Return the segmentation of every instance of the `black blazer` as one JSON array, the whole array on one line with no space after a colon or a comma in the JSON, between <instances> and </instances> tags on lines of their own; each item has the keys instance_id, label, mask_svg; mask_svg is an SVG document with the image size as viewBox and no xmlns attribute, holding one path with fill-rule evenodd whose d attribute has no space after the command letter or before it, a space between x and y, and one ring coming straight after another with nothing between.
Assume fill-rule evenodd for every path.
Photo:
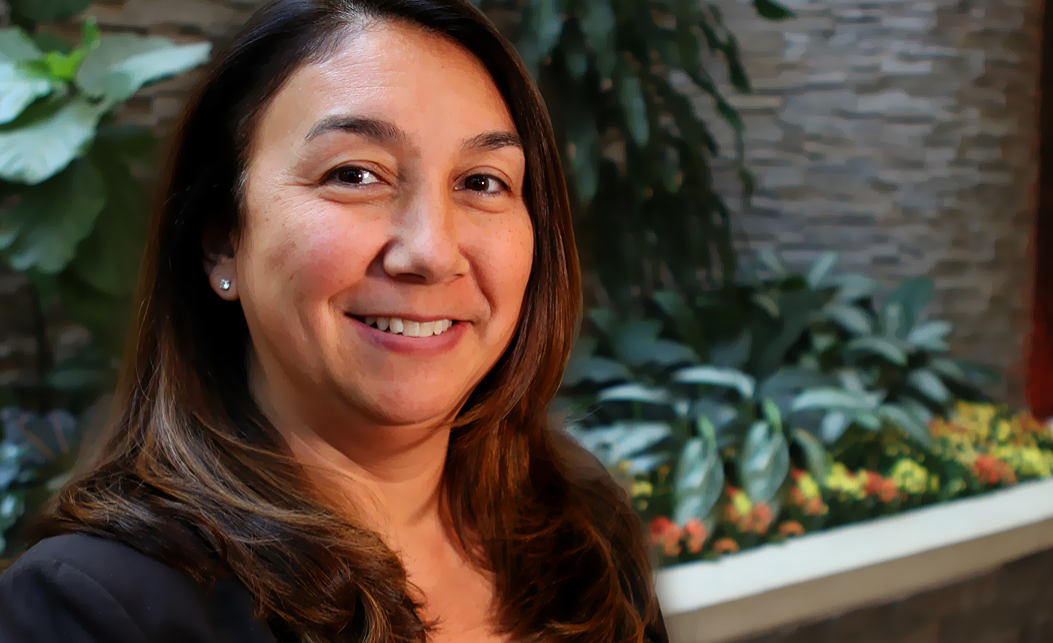
<instances>
[{"instance_id":1,"label":"black blazer","mask_svg":"<svg viewBox=\"0 0 1053 643\"><path fill-rule=\"evenodd\" d=\"M209 593L186 575L124 545L84 535L70 534L45 539L29 549L0 577L0 643L279 643L266 624L253 618L253 602L248 592L233 580L219 581Z\"/></svg>"},{"instance_id":2,"label":"black blazer","mask_svg":"<svg viewBox=\"0 0 1053 643\"><path fill-rule=\"evenodd\" d=\"M69 534L44 539L21 555L15 563L0 576L0 643L283 643L292 639L279 628L273 629L253 618L253 602L248 592L235 580L221 580L209 592L184 574L120 543L78 534ZM661 616L654 629L648 632L653 643L668 642Z\"/></svg>"}]
</instances>

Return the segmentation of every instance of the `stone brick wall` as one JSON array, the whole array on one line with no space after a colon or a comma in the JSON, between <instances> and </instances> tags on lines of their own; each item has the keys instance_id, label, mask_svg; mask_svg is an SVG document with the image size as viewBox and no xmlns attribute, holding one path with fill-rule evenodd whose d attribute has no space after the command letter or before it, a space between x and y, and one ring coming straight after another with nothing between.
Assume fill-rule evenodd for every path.
<instances>
[{"instance_id":1,"label":"stone brick wall","mask_svg":"<svg viewBox=\"0 0 1053 643\"><path fill-rule=\"evenodd\" d=\"M1047 550L1015 561L984 575L887 604L859 609L838 617L736 642L741 643L1048 643L1053 640L1053 550Z\"/></svg>"},{"instance_id":2,"label":"stone brick wall","mask_svg":"<svg viewBox=\"0 0 1053 643\"><path fill-rule=\"evenodd\" d=\"M923 273L938 283L933 310L954 323L959 333L953 347L962 356L1008 368L1008 396L1020 400L1022 384L1021 358L1027 333L1031 274L1027 243L1033 231L1037 165L1037 97L1040 53L1038 28L1043 3L1019 0L787 0L798 18L775 24L758 19L748 2L718 2L742 46L745 65L756 91L751 96L728 95L744 115L747 128L746 156L759 181L752 209L737 218L752 247L773 246L794 263L805 263L825 249L841 250L843 267L866 272L885 284Z\"/></svg>"},{"instance_id":3,"label":"stone brick wall","mask_svg":"<svg viewBox=\"0 0 1053 643\"><path fill-rule=\"evenodd\" d=\"M937 279L935 311L955 323L959 334L954 346L960 355L1010 369L1006 395L1019 402L1022 389L1021 358L1028 326L1028 292L1031 276L1027 250L1034 214L1038 32L1041 3L1015 0L788 0L799 17L779 24L759 20L748 2L719 0L734 33L739 35L746 66L756 90L751 96L729 95L745 116L747 157L760 185L751 208L737 217L744 249L773 245L793 264L802 264L825 249L840 249L844 268L864 271L885 283L921 273ZM256 0L104 0L89 9L105 30L163 34L179 40L219 40L249 16ZM195 73L147 89L129 103L123 118L166 129ZM23 348L3 316L0 327L0 357ZM8 276L0 279L0 308L12 306ZM721 181L734 203L734 177ZM0 383L7 376L0 360Z\"/></svg>"}]
</instances>

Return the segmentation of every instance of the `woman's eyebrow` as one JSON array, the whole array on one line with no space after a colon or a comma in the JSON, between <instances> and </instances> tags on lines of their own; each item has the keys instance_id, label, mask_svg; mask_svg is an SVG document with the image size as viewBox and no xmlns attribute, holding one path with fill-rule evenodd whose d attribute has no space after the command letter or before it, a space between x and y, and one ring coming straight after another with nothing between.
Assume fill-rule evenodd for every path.
<instances>
[{"instance_id":1,"label":"woman's eyebrow","mask_svg":"<svg viewBox=\"0 0 1053 643\"><path fill-rule=\"evenodd\" d=\"M508 147L514 147L522 151L523 147L522 141L517 134L510 132L489 132L483 134L477 135L465 140L462 144L462 151L492 151Z\"/></svg>"},{"instance_id":2,"label":"woman's eyebrow","mask_svg":"<svg viewBox=\"0 0 1053 643\"><path fill-rule=\"evenodd\" d=\"M404 144L408 143L408 137L403 130L391 122L380 119L350 115L333 115L324 118L313 126L307 135L305 140L308 142L317 137L330 132L342 132L361 136L381 144Z\"/></svg>"},{"instance_id":3,"label":"woman's eyebrow","mask_svg":"<svg viewBox=\"0 0 1053 643\"><path fill-rule=\"evenodd\" d=\"M324 118L314 125L306 136L306 142L330 132L341 132L361 136L379 144L413 147L409 142L409 137L406 132L392 122L377 118L349 115L333 115ZM461 147L462 151L492 151L508 147L514 147L523 150L523 143L517 133L505 131L493 131L471 137L462 142Z\"/></svg>"}]
</instances>

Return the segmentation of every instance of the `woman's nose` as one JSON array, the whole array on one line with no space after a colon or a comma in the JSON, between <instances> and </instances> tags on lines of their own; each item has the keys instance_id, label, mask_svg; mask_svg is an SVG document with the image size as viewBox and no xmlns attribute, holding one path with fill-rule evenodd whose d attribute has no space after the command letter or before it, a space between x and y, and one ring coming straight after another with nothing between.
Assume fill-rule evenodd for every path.
<instances>
[{"instance_id":1,"label":"woman's nose","mask_svg":"<svg viewBox=\"0 0 1053 643\"><path fill-rule=\"evenodd\" d=\"M463 231L457 206L450 191L431 187L417 191L407 200L394 220L393 237L383 258L383 265L386 272L393 277L404 279L408 278L423 283L442 283L450 281L466 273L469 265L466 257L462 254L459 236Z\"/></svg>"}]
</instances>

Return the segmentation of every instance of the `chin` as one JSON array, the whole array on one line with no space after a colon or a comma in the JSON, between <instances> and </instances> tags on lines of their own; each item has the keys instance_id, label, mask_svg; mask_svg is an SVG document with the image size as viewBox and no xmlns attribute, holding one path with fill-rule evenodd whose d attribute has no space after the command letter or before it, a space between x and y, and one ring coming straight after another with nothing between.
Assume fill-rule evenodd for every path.
<instances>
[{"instance_id":1,"label":"chin","mask_svg":"<svg viewBox=\"0 0 1053 643\"><path fill-rule=\"evenodd\" d=\"M391 425L411 425L425 423L450 415L461 396L453 395L438 395L422 396L418 393L408 391L403 394L387 394L373 398L370 405L378 422Z\"/></svg>"}]
</instances>

